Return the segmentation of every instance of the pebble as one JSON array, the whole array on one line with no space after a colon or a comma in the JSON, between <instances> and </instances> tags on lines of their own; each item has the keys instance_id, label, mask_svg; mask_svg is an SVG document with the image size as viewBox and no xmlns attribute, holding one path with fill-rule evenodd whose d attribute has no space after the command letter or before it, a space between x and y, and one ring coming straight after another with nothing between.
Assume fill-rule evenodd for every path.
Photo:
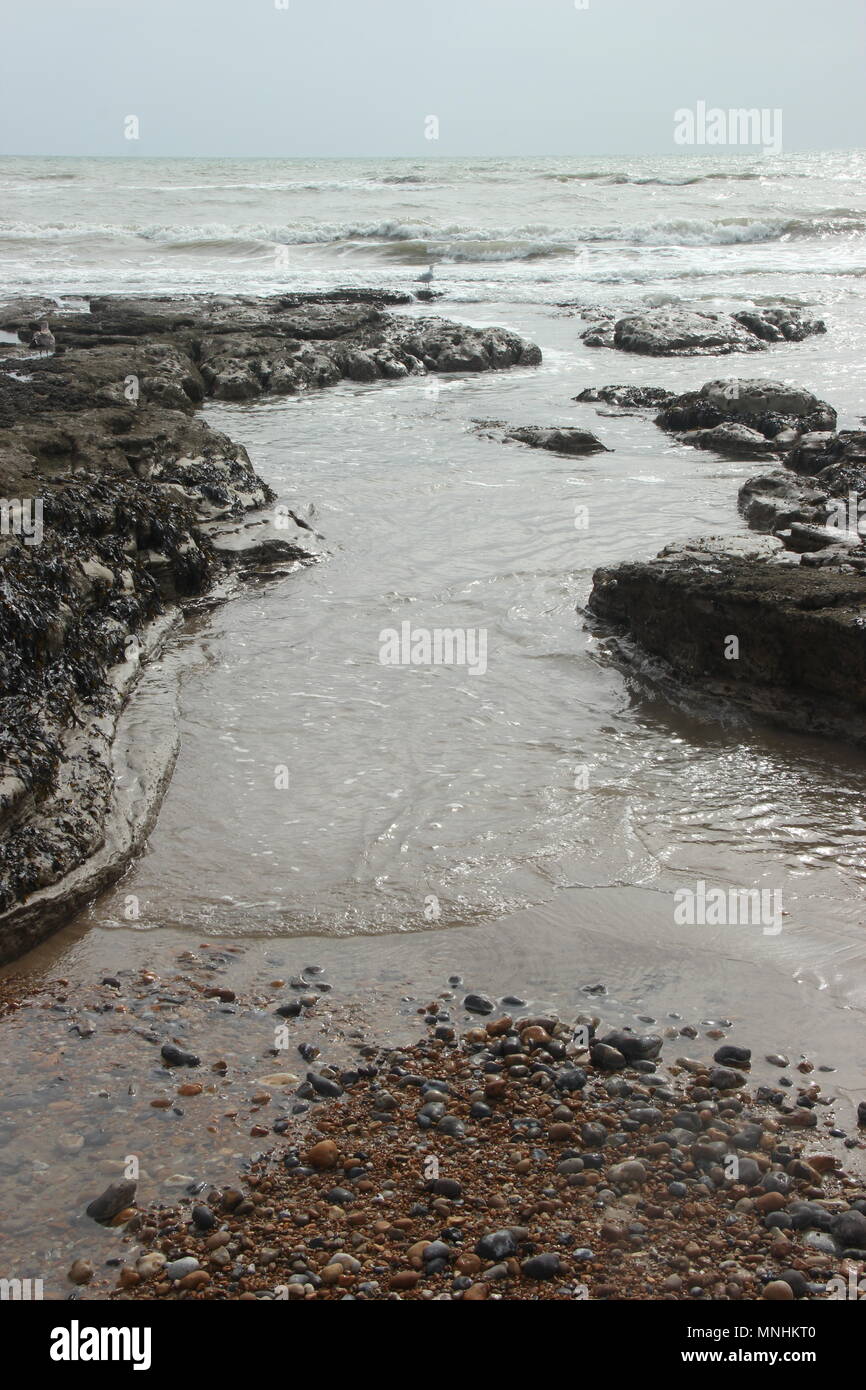
<instances>
[{"instance_id":1,"label":"pebble","mask_svg":"<svg viewBox=\"0 0 866 1390\"><path fill-rule=\"evenodd\" d=\"M559 1277L561 1270L561 1261L559 1256L554 1253L543 1253L528 1258L521 1263L521 1270L526 1277L537 1280L546 1280Z\"/></svg>"},{"instance_id":2,"label":"pebble","mask_svg":"<svg viewBox=\"0 0 866 1390\"><path fill-rule=\"evenodd\" d=\"M165 1277L173 1281L178 1281L199 1269L199 1261L194 1256L186 1256L165 1264L163 1272Z\"/></svg>"},{"instance_id":3,"label":"pebble","mask_svg":"<svg viewBox=\"0 0 866 1390\"><path fill-rule=\"evenodd\" d=\"M68 1280L72 1283L78 1285L82 1285L87 1283L92 1279L94 1272L93 1266L89 1261L82 1259L77 1259L70 1268L67 1275Z\"/></svg>"},{"instance_id":4,"label":"pebble","mask_svg":"<svg viewBox=\"0 0 866 1390\"><path fill-rule=\"evenodd\" d=\"M765 1300L776 1301L793 1301L795 1296L790 1284L784 1280L774 1280L765 1285L762 1296Z\"/></svg>"},{"instance_id":5,"label":"pebble","mask_svg":"<svg viewBox=\"0 0 866 1390\"><path fill-rule=\"evenodd\" d=\"M86 1207L86 1214L92 1219L104 1224L109 1222L133 1203L137 1188L137 1181L130 1179L125 1179L109 1186Z\"/></svg>"},{"instance_id":6,"label":"pebble","mask_svg":"<svg viewBox=\"0 0 866 1390\"><path fill-rule=\"evenodd\" d=\"M501 1261L505 1257L517 1254L518 1244L511 1230L501 1230L483 1235L475 1247L475 1253L483 1260Z\"/></svg>"},{"instance_id":7,"label":"pebble","mask_svg":"<svg viewBox=\"0 0 866 1390\"><path fill-rule=\"evenodd\" d=\"M716 1062L723 1065L728 1064L741 1067L747 1066L751 1059L751 1049L726 1044L717 1049L713 1055Z\"/></svg>"},{"instance_id":8,"label":"pebble","mask_svg":"<svg viewBox=\"0 0 866 1390\"><path fill-rule=\"evenodd\" d=\"M494 1002L488 996L477 993L471 993L466 995L463 1001L463 1006L467 1011L483 1015L492 1013L495 1007Z\"/></svg>"},{"instance_id":9,"label":"pebble","mask_svg":"<svg viewBox=\"0 0 866 1390\"><path fill-rule=\"evenodd\" d=\"M344 1095L344 1088L338 1083L317 1073L309 1071L306 1078L317 1094L332 1098Z\"/></svg>"},{"instance_id":10,"label":"pebble","mask_svg":"<svg viewBox=\"0 0 866 1390\"><path fill-rule=\"evenodd\" d=\"M315 1169L332 1169L337 1166L339 1157L339 1148L333 1140L322 1140L313 1146L306 1155L306 1161Z\"/></svg>"},{"instance_id":11,"label":"pebble","mask_svg":"<svg viewBox=\"0 0 866 1390\"><path fill-rule=\"evenodd\" d=\"M184 1050L172 1043L164 1043L161 1048L161 1057L168 1066L181 1066L196 1067L200 1065L200 1058L194 1054Z\"/></svg>"}]
</instances>

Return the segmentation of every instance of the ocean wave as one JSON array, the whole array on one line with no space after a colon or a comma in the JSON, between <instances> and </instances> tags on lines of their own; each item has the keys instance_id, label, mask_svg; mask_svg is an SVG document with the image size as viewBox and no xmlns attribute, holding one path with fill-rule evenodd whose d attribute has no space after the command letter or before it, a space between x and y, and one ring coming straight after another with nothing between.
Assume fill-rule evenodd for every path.
<instances>
[{"instance_id":1,"label":"ocean wave","mask_svg":"<svg viewBox=\"0 0 866 1390\"><path fill-rule=\"evenodd\" d=\"M455 261L520 260L571 255L579 246L619 246L638 248L721 247L780 241L861 237L866 229L863 213L841 206L811 216L751 218L675 218L635 224L614 223L568 228L537 224L489 228L457 224L442 225L397 220L307 223L284 226L215 223L200 225L153 224L149 225L94 224L58 221L50 223L0 222L0 240L28 243L84 239L103 242L140 240L162 249L193 253L202 251L252 255L269 254L274 246L327 247L406 259L446 259Z\"/></svg>"}]
</instances>

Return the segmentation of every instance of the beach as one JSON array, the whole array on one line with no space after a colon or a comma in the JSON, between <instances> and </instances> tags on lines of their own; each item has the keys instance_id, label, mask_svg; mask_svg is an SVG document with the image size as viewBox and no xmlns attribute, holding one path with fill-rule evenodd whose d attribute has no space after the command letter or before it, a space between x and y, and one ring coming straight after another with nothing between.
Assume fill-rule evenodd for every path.
<instances>
[{"instance_id":1,"label":"beach","mask_svg":"<svg viewBox=\"0 0 866 1390\"><path fill-rule=\"evenodd\" d=\"M866 204L856 182L863 156L723 156L650 160L301 161L0 160L4 294L0 371L5 494L44 499L45 545L6 537L2 934L5 1055L0 1230L19 1277L43 1277L48 1297L201 1298L406 1298L774 1299L830 1297L827 1282L862 1263L864 1047L861 556L824 524L861 476ZM424 1158L459 1168L464 1147L496 1176L429 1200ZM410 1073L435 1092L444 1072L455 1081L451 1130L419 1125ZM589 1044L612 1031L659 1040L643 1068L608 1066ZM84 1211L134 1158L131 1201L97 1225ZM714 1087L715 1051L747 1048L744 1074ZM736 678L712 663L729 630L744 644ZM60 350L37 358L29 337L46 313ZM123 223L99 214L118 177L126 191ZM511 1078L492 1098L471 1078L482 1065ZM477 1252L512 1207L518 1236ZM188 1082L162 1048L192 1048ZM807 611L811 666L793 661ZM700 393L715 381L746 383L709 403ZM707 914L711 895L758 908ZM335 1139L324 1177L305 1157ZM748 1182L722 1161L730 1151L749 1157ZM309 1060L338 1093L309 1091ZM166 1282L160 1261L196 1261ZM642 1260L655 1221L663 1255ZM751 596L776 582L759 621ZM481 1023L464 1000L490 995ZM754 382L776 384L748 411Z\"/></svg>"}]
</instances>

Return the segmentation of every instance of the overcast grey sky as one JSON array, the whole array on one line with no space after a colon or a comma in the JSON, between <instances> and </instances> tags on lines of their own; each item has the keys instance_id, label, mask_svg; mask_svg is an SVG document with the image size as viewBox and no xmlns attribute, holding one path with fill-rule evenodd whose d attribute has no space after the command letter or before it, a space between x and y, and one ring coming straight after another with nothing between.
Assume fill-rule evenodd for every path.
<instances>
[{"instance_id":1,"label":"overcast grey sky","mask_svg":"<svg viewBox=\"0 0 866 1390\"><path fill-rule=\"evenodd\" d=\"M0 154L237 155L466 155L683 153L672 141L673 111L703 100L710 106L782 108L785 151L856 148L866 145L866 3L854 0L587 0L496 0L286 0L191 0L0 0ZM124 139L124 117L139 117L140 139ZM425 139L425 117L439 118L439 140Z\"/></svg>"}]
</instances>

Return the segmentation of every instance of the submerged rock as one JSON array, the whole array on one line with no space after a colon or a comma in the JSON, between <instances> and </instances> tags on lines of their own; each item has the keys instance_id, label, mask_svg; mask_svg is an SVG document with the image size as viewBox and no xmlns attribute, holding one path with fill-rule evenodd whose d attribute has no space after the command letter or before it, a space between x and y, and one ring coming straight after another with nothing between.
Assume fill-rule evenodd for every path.
<instances>
[{"instance_id":1,"label":"submerged rock","mask_svg":"<svg viewBox=\"0 0 866 1390\"><path fill-rule=\"evenodd\" d=\"M533 447L574 456L610 451L592 432L579 427L567 426L555 427L533 426L512 426L497 420L475 421L475 431L485 437L495 439L501 442L518 442Z\"/></svg>"},{"instance_id":2,"label":"submerged rock","mask_svg":"<svg viewBox=\"0 0 866 1390\"><path fill-rule=\"evenodd\" d=\"M524 443L532 447L572 455L582 455L600 452L610 452L592 432L583 429L565 426L555 427L523 426L525 427L508 427L504 432L505 438Z\"/></svg>"}]
</instances>

